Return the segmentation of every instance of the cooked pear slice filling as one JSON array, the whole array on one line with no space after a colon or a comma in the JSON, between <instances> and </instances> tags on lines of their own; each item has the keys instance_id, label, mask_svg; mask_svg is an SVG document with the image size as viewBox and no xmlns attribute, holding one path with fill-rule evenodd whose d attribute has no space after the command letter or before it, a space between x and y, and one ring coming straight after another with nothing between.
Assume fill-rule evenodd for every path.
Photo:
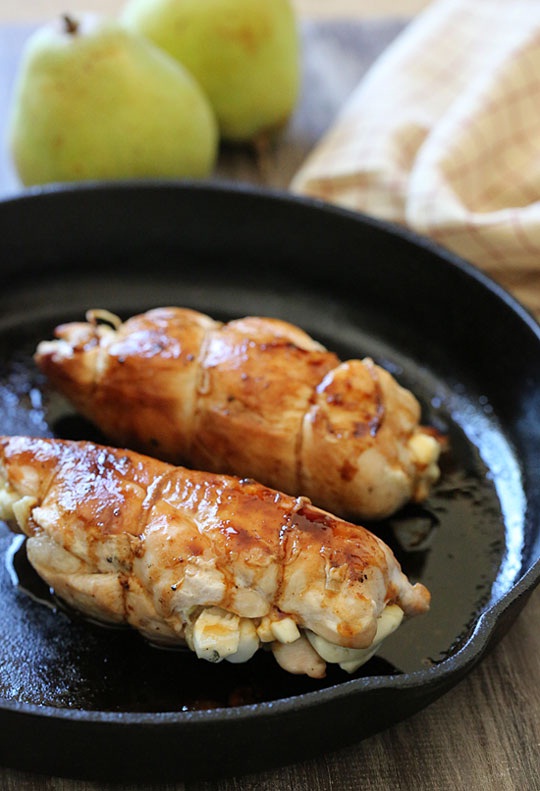
<instances>
[{"instance_id":1,"label":"cooked pear slice filling","mask_svg":"<svg viewBox=\"0 0 540 791\"><path fill-rule=\"evenodd\" d=\"M225 658L233 664L246 662L255 654L259 647L259 639L254 625L252 621L246 618L241 618L239 626L239 642L237 651Z\"/></svg>"},{"instance_id":2,"label":"cooked pear slice filling","mask_svg":"<svg viewBox=\"0 0 540 791\"><path fill-rule=\"evenodd\" d=\"M202 659L216 663L225 660L235 663L245 662L253 656L259 647L261 640L254 622L214 606L202 610L191 625L186 628L186 639L191 649ZM353 673L373 656L380 645L401 624L404 614L402 609L396 604L387 605L377 620L377 630L372 644L366 649L352 649L335 644L309 630L302 630L312 647L323 661L330 663L337 664L345 671ZM271 621L270 628L276 643L283 645L293 645L303 637L292 617Z\"/></svg>"},{"instance_id":3,"label":"cooked pear slice filling","mask_svg":"<svg viewBox=\"0 0 540 791\"><path fill-rule=\"evenodd\" d=\"M0 519L7 521L10 521L14 519L13 505L21 499L19 494L15 493L9 486L6 481L0 478Z\"/></svg>"},{"instance_id":4,"label":"cooked pear slice filling","mask_svg":"<svg viewBox=\"0 0 540 791\"><path fill-rule=\"evenodd\" d=\"M0 476L0 519L10 522L15 521L22 533L28 522L28 519L33 508L37 503L36 498L29 495L22 496L13 490L2 476Z\"/></svg>"},{"instance_id":5,"label":"cooked pear slice filling","mask_svg":"<svg viewBox=\"0 0 540 791\"><path fill-rule=\"evenodd\" d=\"M190 628L186 628L186 641L199 658L216 663L225 659L234 663L244 662L251 658L259 646L259 641L254 624L249 619L241 618L218 607L210 607L202 610Z\"/></svg>"},{"instance_id":6,"label":"cooked pear slice filling","mask_svg":"<svg viewBox=\"0 0 540 791\"><path fill-rule=\"evenodd\" d=\"M403 610L396 604L387 605L377 620L377 632L370 647L363 649L355 649L339 646L306 629L306 635L309 641L321 658L330 663L336 663L344 670L350 673L354 672L371 658L385 638L397 629L403 620Z\"/></svg>"},{"instance_id":7,"label":"cooked pear slice filling","mask_svg":"<svg viewBox=\"0 0 540 791\"><path fill-rule=\"evenodd\" d=\"M36 498L28 495L15 501L12 507L13 513L18 526L23 532L28 522L28 520L32 510L37 503Z\"/></svg>"}]
</instances>

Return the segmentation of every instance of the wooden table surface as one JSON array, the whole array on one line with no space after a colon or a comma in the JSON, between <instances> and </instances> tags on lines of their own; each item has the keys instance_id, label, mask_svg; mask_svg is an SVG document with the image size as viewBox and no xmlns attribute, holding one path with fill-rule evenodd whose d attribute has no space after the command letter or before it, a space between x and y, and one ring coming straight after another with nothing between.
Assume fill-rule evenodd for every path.
<instances>
[{"instance_id":1,"label":"wooden table surface","mask_svg":"<svg viewBox=\"0 0 540 791\"><path fill-rule=\"evenodd\" d=\"M367 791L447 791L533 791L540 788L540 590L536 591L504 640L461 683L423 711L384 732L348 748L322 755L315 761L295 764L273 771L214 782L159 783L152 788L174 791L250 791L267 789ZM244 153L230 154L220 162L218 176L284 187L374 58L389 44L409 18L427 4L424 0L391 0L375 3L364 0L297 0L304 40L305 86L298 110L278 149L259 167ZM38 4L11 0L0 0L0 125L5 117L5 110L22 43L35 22L67 9L63 1L43 0ZM44 777L0 767L0 791L38 790L81 791L134 788L53 777ZM19 188L5 151L0 151L0 196L15 194ZM91 8L114 12L122 4L116 0L72 0L68 10Z\"/></svg>"}]
</instances>

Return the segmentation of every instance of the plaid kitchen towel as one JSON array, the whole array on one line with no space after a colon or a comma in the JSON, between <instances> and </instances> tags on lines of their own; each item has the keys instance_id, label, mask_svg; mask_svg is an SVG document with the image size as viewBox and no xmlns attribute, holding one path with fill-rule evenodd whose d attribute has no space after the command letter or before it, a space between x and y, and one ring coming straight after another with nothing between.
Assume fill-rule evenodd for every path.
<instances>
[{"instance_id":1,"label":"plaid kitchen towel","mask_svg":"<svg viewBox=\"0 0 540 791\"><path fill-rule=\"evenodd\" d=\"M326 135L322 138L293 179L292 190L399 223L428 236L487 271L533 310L540 310L540 1L532 0L436 0L411 22L385 51L355 89Z\"/></svg>"}]
</instances>

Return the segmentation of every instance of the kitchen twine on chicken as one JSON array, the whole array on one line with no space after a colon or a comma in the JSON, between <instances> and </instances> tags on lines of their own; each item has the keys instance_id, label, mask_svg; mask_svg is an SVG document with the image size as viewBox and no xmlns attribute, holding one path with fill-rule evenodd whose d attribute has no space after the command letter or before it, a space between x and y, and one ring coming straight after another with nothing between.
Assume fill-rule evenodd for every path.
<instances>
[{"instance_id":1,"label":"kitchen twine on chicken","mask_svg":"<svg viewBox=\"0 0 540 791\"><path fill-rule=\"evenodd\" d=\"M533 0L436 0L415 18L383 53L356 88L331 127L300 168L290 184L292 192L306 194L406 226L430 238L486 271L534 312L540 311L540 2Z\"/></svg>"}]
</instances>

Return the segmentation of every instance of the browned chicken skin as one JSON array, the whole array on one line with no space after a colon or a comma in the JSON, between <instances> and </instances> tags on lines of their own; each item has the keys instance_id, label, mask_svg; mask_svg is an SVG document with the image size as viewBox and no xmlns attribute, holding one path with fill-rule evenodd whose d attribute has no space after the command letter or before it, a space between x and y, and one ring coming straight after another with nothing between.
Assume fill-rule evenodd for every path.
<instances>
[{"instance_id":1,"label":"browned chicken skin","mask_svg":"<svg viewBox=\"0 0 540 791\"><path fill-rule=\"evenodd\" d=\"M381 640L407 617L427 612L430 596L424 585L409 583L389 548L371 532L314 507L306 498L289 496L247 479L187 470L129 451L82 442L22 437L0 437L0 517L27 536L28 558L42 578L67 602L88 616L113 623L126 622L157 643L187 644L201 659L247 661L260 646L267 645L285 670L322 677L328 660L351 672L370 657Z\"/></svg>"},{"instance_id":2,"label":"browned chicken skin","mask_svg":"<svg viewBox=\"0 0 540 791\"><path fill-rule=\"evenodd\" d=\"M430 430L420 425L420 403L385 370L368 359L342 362L300 329L284 321L269 318L249 317L222 324L194 310L170 307L155 309L122 322L110 314L111 324L98 321L103 312L90 310L87 321L58 326L55 340L40 342L34 360L51 382L85 416L99 427L111 443L136 449L173 463L253 478L291 494L306 495L322 508L352 519L376 519L388 516L409 500L423 501L438 476L439 442Z\"/></svg>"}]
</instances>

